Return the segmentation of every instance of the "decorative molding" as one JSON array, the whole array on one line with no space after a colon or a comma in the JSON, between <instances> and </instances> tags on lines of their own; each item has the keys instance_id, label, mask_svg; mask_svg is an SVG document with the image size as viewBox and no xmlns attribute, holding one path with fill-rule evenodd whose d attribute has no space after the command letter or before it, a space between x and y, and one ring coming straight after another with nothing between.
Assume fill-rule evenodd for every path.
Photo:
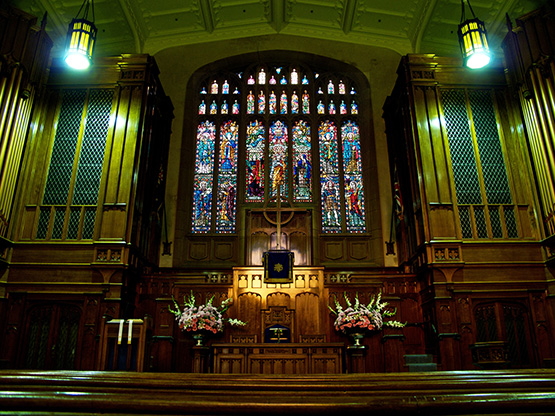
<instances>
[{"instance_id":1,"label":"decorative molding","mask_svg":"<svg viewBox=\"0 0 555 416\"><path fill-rule=\"evenodd\" d=\"M233 279L231 274L212 274L208 275L204 278L206 283L215 284L231 284Z\"/></svg>"},{"instance_id":2,"label":"decorative molding","mask_svg":"<svg viewBox=\"0 0 555 416\"><path fill-rule=\"evenodd\" d=\"M144 80L145 78L145 71L141 69L141 70L122 69L121 73L120 80L127 81L131 81Z\"/></svg>"},{"instance_id":3,"label":"decorative molding","mask_svg":"<svg viewBox=\"0 0 555 416\"><path fill-rule=\"evenodd\" d=\"M456 340L460 340L461 336L459 333L440 333L436 336L438 336L438 340L440 340L440 341L448 338Z\"/></svg>"},{"instance_id":4,"label":"decorative molding","mask_svg":"<svg viewBox=\"0 0 555 416\"><path fill-rule=\"evenodd\" d=\"M419 79L434 80L435 78L435 73L434 71L414 70L412 71L411 72L411 79L416 80L414 79Z\"/></svg>"},{"instance_id":5,"label":"decorative molding","mask_svg":"<svg viewBox=\"0 0 555 416\"><path fill-rule=\"evenodd\" d=\"M444 209L449 211L453 211L453 204L451 203L446 203L430 202L429 205L431 211L438 209Z\"/></svg>"},{"instance_id":6,"label":"decorative molding","mask_svg":"<svg viewBox=\"0 0 555 416\"><path fill-rule=\"evenodd\" d=\"M94 263L122 263L123 253L121 248L96 248L95 250Z\"/></svg>"},{"instance_id":7,"label":"decorative molding","mask_svg":"<svg viewBox=\"0 0 555 416\"><path fill-rule=\"evenodd\" d=\"M341 283L339 284L345 283L349 283L351 280L352 275L349 273L339 273L335 274L325 274L324 277L324 283L326 284Z\"/></svg>"},{"instance_id":8,"label":"decorative molding","mask_svg":"<svg viewBox=\"0 0 555 416\"><path fill-rule=\"evenodd\" d=\"M434 262L461 262L462 260L459 247L434 247L433 250L434 258Z\"/></svg>"},{"instance_id":9,"label":"decorative molding","mask_svg":"<svg viewBox=\"0 0 555 416\"><path fill-rule=\"evenodd\" d=\"M104 203L103 206L103 210L104 212L111 211L118 211L125 212L127 204L125 203Z\"/></svg>"}]
</instances>

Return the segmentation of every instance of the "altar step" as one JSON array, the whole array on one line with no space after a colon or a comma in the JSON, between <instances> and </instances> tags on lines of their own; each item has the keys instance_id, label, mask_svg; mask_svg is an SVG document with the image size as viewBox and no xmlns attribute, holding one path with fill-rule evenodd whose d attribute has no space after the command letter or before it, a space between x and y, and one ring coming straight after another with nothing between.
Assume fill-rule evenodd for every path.
<instances>
[{"instance_id":1,"label":"altar step","mask_svg":"<svg viewBox=\"0 0 555 416\"><path fill-rule=\"evenodd\" d=\"M409 372L422 372L437 371L437 363L434 362L434 356L430 354L412 354L408 355L404 355L405 362L405 366L409 368Z\"/></svg>"}]
</instances>

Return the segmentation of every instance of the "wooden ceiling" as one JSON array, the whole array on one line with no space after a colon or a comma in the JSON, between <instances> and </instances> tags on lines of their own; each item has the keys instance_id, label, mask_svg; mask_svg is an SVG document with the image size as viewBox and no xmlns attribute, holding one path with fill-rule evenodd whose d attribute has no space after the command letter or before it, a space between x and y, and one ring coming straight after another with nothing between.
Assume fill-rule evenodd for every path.
<instances>
[{"instance_id":1,"label":"wooden ceiling","mask_svg":"<svg viewBox=\"0 0 555 416\"><path fill-rule=\"evenodd\" d=\"M111 55L125 53L147 53L153 55L166 48L190 44L277 34L286 34L388 48L401 54L414 53L434 53L449 56L458 55L457 27L461 16L461 0L94 0L95 22L98 29L96 54ZM38 17L39 22L47 11L47 30L54 42L53 56L59 55L63 49L68 24L81 7L82 0L7 0L14 6ZM497 49L507 30L506 13L513 20L551 0L472 0L471 4L477 17L485 21L492 46Z\"/></svg>"}]
</instances>

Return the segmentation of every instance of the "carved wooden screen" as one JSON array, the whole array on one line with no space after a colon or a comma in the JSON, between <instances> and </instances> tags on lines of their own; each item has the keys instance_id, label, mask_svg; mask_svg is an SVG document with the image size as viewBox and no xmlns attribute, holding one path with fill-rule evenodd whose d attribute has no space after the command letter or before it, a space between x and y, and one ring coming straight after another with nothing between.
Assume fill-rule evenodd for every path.
<instances>
[{"instance_id":1,"label":"carved wooden screen","mask_svg":"<svg viewBox=\"0 0 555 416\"><path fill-rule=\"evenodd\" d=\"M475 310L475 317L477 330L476 337L476 342L499 341L506 341L508 358L512 367L526 367L532 365L533 360L530 355L531 350L530 345L531 334L529 328L528 315L526 310L522 305L510 303L495 302L486 304L479 305Z\"/></svg>"},{"instance_id":2,"label":"carved wooden screen","mask_svg":"<svg viewBox=\"0 0 555 416\"><path fill-rule=\"evenodd\" d=\"M484 239L519 238L518 234L516 208L512 196L504 159L503 148L496 118L493 96L493 91L489 90L442 89L442 98L446 130L448 138L452 169L454 178L462 239Z\"/></svg>"},{"instance_id":3,"label":"carved wooden screen","mask_svg":"<svg viewBox=\"0 0 555 416\"><path fill-rule=\"evenodd\" d=\"M49 304L32 308L27 318L25 347L22 351L21 365L23 368L34 369L60 370L61 369L72 370L76 368L75 364L81 312L79 308L69 305Z\"/></svg>"},{"instance_id":4,"label":"carved wooden screen","mask_svg":"<svg viewBox=\"0 0 555 416\"><path fill-rule=\"evenodd\" d=\"M96 219L97 203L105 151L105 147L110 124L110 117L114 92L113 89L74 89L62 91L60 107L52 146L50 162L41 205L40 205L35 238L39 240L89 240L93 238Z\"/></svg>"}]
</instances>

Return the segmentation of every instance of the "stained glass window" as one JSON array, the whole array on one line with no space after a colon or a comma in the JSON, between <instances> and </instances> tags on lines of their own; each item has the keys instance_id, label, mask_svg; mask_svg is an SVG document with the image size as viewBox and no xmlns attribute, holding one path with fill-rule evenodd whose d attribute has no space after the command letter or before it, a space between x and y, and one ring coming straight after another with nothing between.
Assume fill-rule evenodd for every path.
<instances>
[{"instance_id":1,"label":"stained glass window","mask_svg":"<svg viewBox=\"0 0 555 416\"><path fill-rule=\"evenodd\" d=\"M210 120L202 123L198 126L197 133L196 166L196 173L194 179L192 232L209 232L211 223L212 186L213 182L214 160L214 150L216 131L215 125Z\"/></svg>"},{"instance_id":2,"label":"stained glass window","mask_svg":"<svg viewBox=\"0 0 555 416\"><path fill-rule=\"evenodd\" d=\"M341 232L341 208L339 188L339 170L337 144L337 129L333 121L328 120L321 123L318 130L319 143L320 165L321 195L322 219L322 231L336 233Z\"/></svg>"},{"instance_id":3,"label":"stained glass window","mask_svg":"<svg viewBox=\"0 0 555 416\"><path fill-rule=\"evenodd\" d=\"M264 161L265 139L265 129L263 124L257 120L249 124L247 128L246 141L246 176L247 180L246 193L246 202L258 202L263 201L264 195Z\"/></svg>"},{"instance_id":4,"label":"stained glass window","mask_svg":"<svg viewBox=\"0 0 555 416\"><path fill-rule=\"evenodd\" d=\"M217 216L216 231L223 233L230 233L235 231L235 211L237 180L237 160L238 138L238 127L236 121L228 121L222 125L220 132L219 168L218 181Z\"/></svg>"},{"instance_id":5,"label":"stained glass window","mask_svg":"<svg viewBox=\"0 0 555 416\"><path fill-rule=\"evenodd\" d=\"M287 170L288 140L288 133L287 126L281 121L279 120L272 123L269 130L269 150L271 196L277 196L277 188L279 184L281 187L280 193L283 195L287 195L288 191Z\"/></svg>"},{"instance_id":6,"label":"stained glass window","mask_svg":"<svg viewBox=\"0 0 555 416\"><path fill-rule=\"evenodd\" d=\"M291 113L294 114L298 114L299 112L299 103L298 96L295 91L294 91L291 97Z\"/></svg>"},{"instance_id":7,"label":"stained glass window","mask_svg":"<svg viewBox=\"0 0 555 416\"><path fill-rule=\"evenodd\" d=\"M246 203L261 207L276 197L278 183L283 200L287 199L294 203L321 211L321 233L366 233L365 205L362 171L360 129L357 119L358 112L356 86L349 78L328 73L317 73L302 65L289 66L253 65L237 71L208 76L198 87L198 107L196 163L193 189L192 214L192 233L236 233L240 205ZM314 167L320 180L314 181Z\"/></svg>"},{"instance_id":8,"label":"stained glass window","mask_svg":"<svg viewBox=\"0 0 555 416\"><path fill-rule=\"evenodd\" d=\"M312 173L311 150L311 132L309 124L303 120L299 120L293 127L292 139L293 141L293 161L294 201L299 202L308 202L312 201Z\"/></svg>"},{"instance_id":9,"label":"stained glass window","mask_svg":"<svg viewBox=\"0 0 555 416\"><path fill-rule=\"evenodd\" d=\"M258 113L260 114L264 114L265 110L265 106L266 102L264 93L261 91L258 97Z\"/></svg>"},{"instance_id":10,"label":"stained glass window","mask_svg":"<svg viewBox=\"0 0 555 416\"><path fill-rule=\"evenodd\" d=\"M269 110L270 114L276 114L277 108L277 98L273 90L270 95L269 106Z\"/></svg>"},{"instance_id":11,"label":"stained glass window","mask_svg":"<svg viewBox=\"0 0 555 416\"><path fill-rule=\"evenodd\" d=\"M359 233L365 231L365 222L362 168L360 145L359 127L349 120L342 126L341 131L343 160L344 182L346 209L346 228L348 232Z\"/></svg>"}]
</instances>

